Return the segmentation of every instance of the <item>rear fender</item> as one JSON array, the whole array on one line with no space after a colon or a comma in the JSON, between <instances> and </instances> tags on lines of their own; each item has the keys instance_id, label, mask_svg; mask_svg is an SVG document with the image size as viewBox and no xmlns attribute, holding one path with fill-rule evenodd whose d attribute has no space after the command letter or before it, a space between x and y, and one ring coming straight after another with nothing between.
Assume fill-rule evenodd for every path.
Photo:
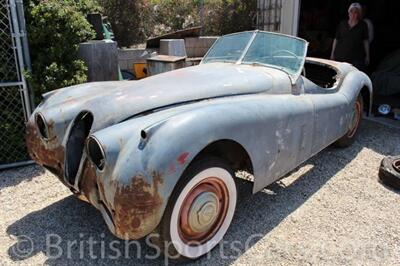
<instances>
[{"instance_id":1,"label":"rear fender","mask_svg":"<svg viewBox=\"0 0 400 266\"><path fill-rule=\"evenodd\" d=\"M341 86L340 92L345 95L348 100L352 107L352 105L357 98L360 93L365 97L364 100L364 104L366 104L369 106L366 106L367 114L370 115L372 110L373 96L373 90L372 83L369 77L364 73L358 70L354 70L346 75ZM368 96L363 90L368 90Z\"/></svg>"}]
</instances>

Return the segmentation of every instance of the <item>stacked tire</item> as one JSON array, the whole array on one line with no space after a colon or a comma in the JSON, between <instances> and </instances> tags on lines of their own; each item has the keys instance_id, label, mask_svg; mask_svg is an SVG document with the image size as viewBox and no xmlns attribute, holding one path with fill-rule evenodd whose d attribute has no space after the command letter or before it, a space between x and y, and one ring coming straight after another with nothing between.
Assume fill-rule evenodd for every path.
<instances>
[{"instance_id":1,"label":"stacked tire","mask_svg":"<svg viewBox=\"0 0 400 266\"><path fill-rule=\"evenodd\" d=\"M400 190L400 156L394 156L396 157L388 156L390 157L386 157L382 160L381 165L379 171L379 177L381 182L390 187L394 189Z\"/></svg>"}]
</instances>

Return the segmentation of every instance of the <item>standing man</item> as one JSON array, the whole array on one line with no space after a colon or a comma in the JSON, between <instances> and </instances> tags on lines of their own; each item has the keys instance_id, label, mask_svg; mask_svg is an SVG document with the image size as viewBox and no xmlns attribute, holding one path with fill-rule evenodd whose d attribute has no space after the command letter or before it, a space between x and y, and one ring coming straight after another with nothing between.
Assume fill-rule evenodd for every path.
<instances>
[{"instance_id":1,"label":"standing man","mask_svg":"<svg viewBox=\"0 0 400 266\"><path fill-rule=\"evenodd\" d=\"M331 56L331 60L341 61L350 63L359 69L363 71L367 65L368 67L370 60L370 55L368 29L367 25L362 18L362 6L358 3L352 3L348 10L348 19L341 22L337 28L333 44Z\"/></svg>"}]
</instances>

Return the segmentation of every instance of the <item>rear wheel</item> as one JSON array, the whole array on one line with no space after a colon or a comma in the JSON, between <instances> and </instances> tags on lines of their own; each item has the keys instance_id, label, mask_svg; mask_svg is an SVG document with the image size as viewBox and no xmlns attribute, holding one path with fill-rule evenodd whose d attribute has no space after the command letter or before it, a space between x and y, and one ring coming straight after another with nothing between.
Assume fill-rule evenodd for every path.
<instances>
[{"instance_id":1,"label":"rear wheel","mask_svg":"<svg viewBox=\"0 0 400 266\"><path fill-rule=\"evenodd\" d=\"M363 108L363 100L361 95L359 95L353 106L353 112L349 129L345 135L337 141L335 142L335 146L343 148L350 146L355 140L358 134L360 125L361 124Z\"/></svg>"},{"instance_id":2,"label":"rear wheel","mask_svg":"<svg viewBox=\"0 0 400 266\"><path fill-rule=\"evenodd\" d=\"M162 220L152 241L159 246L164 252L166 256L178 259L195 259L204 255L210 251L220 242L230 226L234 213L236 205L237 192L234 178L234 174L230 166L223 161L217 158L206 158L193 163L183 174L169 201Z\"/></svg>"}]
</instances>

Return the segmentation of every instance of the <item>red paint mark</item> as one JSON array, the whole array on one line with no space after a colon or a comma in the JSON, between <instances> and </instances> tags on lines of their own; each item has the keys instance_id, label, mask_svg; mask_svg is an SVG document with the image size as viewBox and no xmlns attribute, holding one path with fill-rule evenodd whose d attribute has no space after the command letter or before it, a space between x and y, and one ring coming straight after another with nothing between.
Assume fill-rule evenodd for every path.
<instances>
[{"instance_id":1,"label":"red paint mark","mask_svg":"<svg viewBox=\"0 0 400 266\"><path fill-rule=\"evenodd\" d=\"M177 160L181 165L185 163L187 158L189 154L188 152L185 152L181 154L177 159Z\"/></svg>"},{"instance_id":2,"label":"red paint mark","mask_svg":"<svg viewBox=\"0 0 400 266\"><path fill-rule=\"evenodd\" d=\"M176 168L174 164L171 164L168 171L168 174L172 174L176 172Z\"/></svg>"}]
</instances>

